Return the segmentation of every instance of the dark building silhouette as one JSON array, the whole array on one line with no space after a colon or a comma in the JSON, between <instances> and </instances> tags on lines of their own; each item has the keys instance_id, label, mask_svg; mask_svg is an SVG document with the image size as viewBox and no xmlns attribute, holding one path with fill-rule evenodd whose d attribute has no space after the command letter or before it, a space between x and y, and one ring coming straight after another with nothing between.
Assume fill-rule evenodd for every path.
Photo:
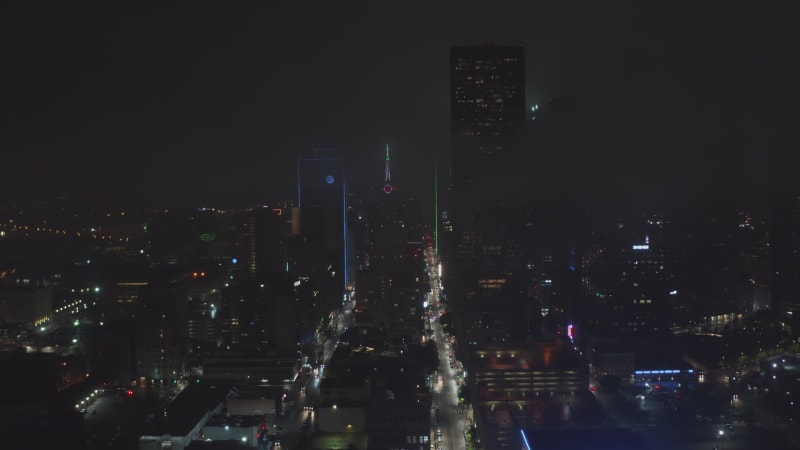
<instances>
[{"instance_id":1,"label":"dark building silhouette","mask_svg":"<svg viewBox=\"0 0 800 450\"><path fill-rule=\"evenodd\" d=\"M53 315L53 289L49 287L31 286L2 286L0 289L0 323L4 322L13 323L24 323L32 325L36 325L49 321Z\"/></svg>"},{"instance_id":2,"label":"dark building silhouette","mask_svg":"<svg viewBox=\"0 0 800 450\"><path fill-rule=\"evenodd\" d=\"M317 298L315 302L321 316L325 317L339 305L348 283L349 261L348 256L346 211L347 207L344 163L333 150L316 150L313 158L300 159L297 166L298 210L292 217L292 228L293 234L299 233L290 245L289 269L292 273L310 280Z\"/></svg>"},{"instance_id":3,"label":"dark building silhouette","mask_svg":"<svg viewBox=\"0 0 800 450\"><path fill-rule=\"evenodd\" d=\"M497 211L514 215L519 211L509 211L499 198L493 198L488 185L501 176L502 161L515 156L514 145L521 138L525 123L525 90L524 49L520 47L504 47L489 43L480 46L451 48L450 56L451 92L451 144L449 190L443 197L441 246L443 251L442 259L452 298L475 298L481 289L485 295L506 289L506 263L513 259L519 259L518 236L510 235L503 220L491 217ZM494 209L490 213L480 212L485 206Z\"/></svg>"},{"instance_id":4,"label":"dark building silhouette","mask_svg":"<svg viewBox=\"0 0 800 450\"><path fill-rule=\"evenodd\" d=\"M644 336L662 332L671 326L671 298L669 293L675 291L674 275L675 265L672 260L671 249L663 237L665 224L661 215L634 220L619 220L605 228L594 233L594 242L587 246L580 256L580 271L583 282L584 299L579 308L578 316L597 333L619 336Z\"/></svg>"},{"instance_id":5,"label":"dark building silhouette","mask_svg":"<svg viewBox=\"0 0 800 450\"><path fill-rule=\"evenodd\" d=\"M255 207L245 215L244 222L241 227L240 241L242 260L237 263L242 265L242 272L245 277L252 279L262 279L274 277L278 274L286 271L287 249L287 239L289 235L289 224L284 213L284 208L261 205Z\"/></svg>"},{"instance_id":6,"label":"dark building silhouette","mask_svg":"<svg viewBox=\"0 0 800 450\"><path fill-rule=\"evenodd\" d=\"M387 146L383 185L372 191L372 200L362 217L364 232L359 242L358 253L363 263L359 265L358 308L369 310L380 325L400 326L411 325L416 329L419 312L422 306L422 292L425 288L421 275L423 271L422 249L424 230L419 224L421 206L414 199L400 196L395 190L390 173L390 154Z\"/></svg>"},{"instance_id":7,"label":"dark building silhouette","mask_svg":"<svg viewBox=\"0 0 800 450\"><path fill-rule=\"evenodd\" d=\"M84 430L82 418L74 405L76 400L85 387L87 365L82 358L40 353L26 354L20 351L0 352L0 440L5 448L83 448Z\"/></svg>"},{"instance_id":8,"label":"dark building silhouette","mask_svg":"<svg viewBox=\"0 0 800 450\"><path fill-rule=\"evenodd\" d=\"M137 364L136 370L141 382L163 382L177 379L185 374L189 344L188 333L188 295L184 278L179 275L174 277L162 276L150 283L140 296L136 318L135 333Z\"/></svg>"},{"instance_id":9,"label":"dark building silhouette","mask_svg":"<svg viewBox=\"0 0 800 450\"><path fill-rule=\"evenodd\" d=\"M800 327L799 319L800 313L800 262L800 196L795 195L782 197L776 201L772 213L772 225L770 235L770 248L772 263L772 278L771 282L772 298L772 304L777 312L782 315L787 324L792 328L792 335L797 337Z\"/></svg>"},{"instance_id":10,"label":"dark building silhouette","mask_svg":"<svg viewBox=\"0 0 800 450\"><path fill-rule=\"evenodd\" d=\"M91 334L90 353L92 373L95 378L105 381L126 384L135 378L137 367L135 346L136 342L134 328L135 320L129 319L110 320L101 327L94 329Z\"/></svg>"},{"instance_id":11,"label":"dark building silhouette","mask_svg":"<svg viewBox=\"0 0 800 450\"><path fill-rule=\"evenodd\" d=\"M194 248L192 238L194 234L192 225L186 217L177 211L164 211L150 215L144 225L144 252L151 266L173 266L186 263L193 259Z\"/></svg>"},{"instance_id":12,"label":"dark building silhouette","mask_svg":"<svg viewBox=\"0 0 800 450\"><path fill-rule=\"evenodd\" d=\"M295 292L289 282L283 278L262 282L252 282L226 288L223 292L220 316L222 323L221 331L223 347L229 350L239 350L249 352L255 355L275 354L285 356L296 356L299 340L297 313L298 302L295 297Z\"/></svg>"}]
</instances>

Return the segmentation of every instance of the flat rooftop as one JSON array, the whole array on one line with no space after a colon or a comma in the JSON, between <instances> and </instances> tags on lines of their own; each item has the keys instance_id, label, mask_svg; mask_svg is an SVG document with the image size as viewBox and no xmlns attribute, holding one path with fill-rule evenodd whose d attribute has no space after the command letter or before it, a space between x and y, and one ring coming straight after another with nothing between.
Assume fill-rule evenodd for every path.
<instances>
[{"instance_id":1,"label":"flat rooftop","mask_svg":"<svg viewBox=\"0 0 800 450\"><path fill-rule=\"evenodd\" d=\"M478 410L488 428L498 430L514 426L528 429L575 427L591 428L604 426L610 423L611 419L596 397L588 389L584 392L577 392L573 395L564 395L560 394L535 396L526 401L481 401Z\"/></svg>"},{"instance_id":2,"label":"flat rooftop","mask_svg":"<svg viewBox=\"0 0 800 450\"><path fill-rule=\"evenodd\" d=\"M471 356L472 370L482 371L503 370L519 370L523 371L542 370L573 370L588 371L587 362L571 349L558 342L551 342L547 341L506 346L476 346L471 349Z\"/></svg>"},{"instance_id":3,"label":"flat rooftop","mask_svg":"<svg viewBox=\"0 0 800 450\"><path fill-rule=\"evenodd\" d=\"M225 400L231 388L230 384L224 383L203 381L199 383L193 383L186 387L173 401L167 408L167 419L163 428L163 433L175 436L186 436L206 413L213 410Z\"/></svg>"},{"instance_id":4,"label":"flat rooftop","mask_svg":"<svg viewBox=\"0 0 800 450\"><path fill-rule=\"evenodd\" d=\"M315 433L312 437L310 442L304 447L308 450L367 450L368 437L366 433L360 432L352 432L350 433Z\"/></svg>"},{"instance_id":5,"label":"flat rooftop","mask_svg":"<svg viewBox=\"0 0 800 450\"><path fill-rule=\"evenodd\" d=\"M524 448L530 450L534 449L539 450L647 450L651 448L641 436L628 429L618 428L588 428L586 429L556 429L534 430L522 430Z\"/></svg>"},{"instance_id":6,"label":"flat rooftop","mask_svg":"<svg viewBox=\"0 0 800 450\"><path fill-rule=\"evenodd\" d=\"M209 418L205 425L208 427L221 427L225 426L238 427L243 427L247 428L252 427L257 427L264 423L264 416L248 415L249 416L238 415L221 415L217 414Z\"/></svg>"}]
</instances>

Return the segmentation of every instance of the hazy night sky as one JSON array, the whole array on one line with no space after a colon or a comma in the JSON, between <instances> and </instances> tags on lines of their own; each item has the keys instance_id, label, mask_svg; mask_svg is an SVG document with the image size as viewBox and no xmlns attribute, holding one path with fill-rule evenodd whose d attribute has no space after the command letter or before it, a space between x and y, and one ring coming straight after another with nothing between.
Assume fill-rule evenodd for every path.
<instances>
[{"instance_id":1,"label":"hazy night sky","mask_svg":"<svg viewBox=\"0 0 800 450\"><path fill-rule=\"evenodd\" d=\"M449 1L369 2L190 2L153 6L146 2L54 2L6 1L0 6L2 146L0 203L22 198L45 198L97 189L126 201L203 204L240 199L245 201L293 198L297 157L316 147L337 147L349 164L351 185L357 190L382 183L382 149L387 142L395 149L393 177L398 188L426 197L435 154L449 148L449 47L493 42L502 45L523 45L526 50L528 103L547 105L547 98L558 97L562 107L543 110L525 161L514 159L508 167L531 167L508 178L524 180L526 189L546 195L625 192L630 186L647 193L678 189L682 194L762 192L775 180L793 180L799 162L797 131L799 94L797 2L691 1L664 2L618 1Z\"/></svg>"}]
</instances>

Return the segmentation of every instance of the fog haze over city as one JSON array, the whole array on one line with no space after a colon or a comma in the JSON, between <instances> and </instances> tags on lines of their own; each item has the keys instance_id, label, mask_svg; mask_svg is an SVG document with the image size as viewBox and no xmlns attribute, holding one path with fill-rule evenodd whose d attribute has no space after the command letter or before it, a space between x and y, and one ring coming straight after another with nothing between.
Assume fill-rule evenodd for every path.
<instances>
[{"instance_id":1,"label":"fog haze over city","mask_svg":"<svg viewBox=\"0 0 800 450\"><path fill-rule=\"evenodd\" d=\"M639 450L796 449L800 443L800 203L796 126L800 102L796 22L800 5L787 1L687 1L653 4L634 1L561 1L311 2L60 3L8 2L0 7L0 149L0 448L105 450L378 450L635 449Z\"/></svg>"},{"instance_id":2,"label":"fog haze over city","mask_svg":"<svg viewBox=\"0 0 800 450\"><path fill-rule=\"evenodd\" d=\"M527 106L540 105L540 123L529 123L532 135L508 162L539 196L615 189L631 196L635 190L666 196L739 195L767 190L777 180L788 178L797 162L792 147L791 119L797 115L797 63L789 56L796 31L789 21L797 7L789 2L744 3L690 2L646 6L636 2L504 2L497 4L469 1L380 5L365 1L339 5L214 4L127 6L94 2L78 8L51 2L28 2L3 5L4 96L2 146L7 149L3 180L4 198L38 198L97 191L133 202L153 203L261 200L264 196L291 197L297 158L317 148L337 148L348 163L354 189L364 189L380 182L381 150L387 142L395 149L395 175L405 191L430 198L434 164L446 171L449 153L448 48L489 42L525 47Z\"/></svg>"}]
</instances>

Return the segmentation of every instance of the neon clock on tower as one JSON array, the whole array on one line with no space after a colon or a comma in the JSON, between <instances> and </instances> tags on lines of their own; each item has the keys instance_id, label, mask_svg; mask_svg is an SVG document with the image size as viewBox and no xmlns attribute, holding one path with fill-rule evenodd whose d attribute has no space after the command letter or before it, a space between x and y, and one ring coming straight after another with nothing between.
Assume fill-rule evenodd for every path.
<instances>
[{"instance_id":1,"label":"neon clock on tower","mask_svg":"<svg viewBox=\"0 0 800 450\"><path fill-rule=\"evenodd\" d=\"M333 184L335 180L335 179L332 175L328 175L325 179L326 183L329 184Z\"/></svg>"},{"instance_id":2,"label":"neon clock on tower","mask_svg":"<svg viewBox=\"0 0 800 450\"><path fill-rule=\"evenodd\" d=\"M389 194L393 192L394 189L392 185L390 184L386 184L383 188L383 190L385 194Z\"/></svg>"}]
</instances>

